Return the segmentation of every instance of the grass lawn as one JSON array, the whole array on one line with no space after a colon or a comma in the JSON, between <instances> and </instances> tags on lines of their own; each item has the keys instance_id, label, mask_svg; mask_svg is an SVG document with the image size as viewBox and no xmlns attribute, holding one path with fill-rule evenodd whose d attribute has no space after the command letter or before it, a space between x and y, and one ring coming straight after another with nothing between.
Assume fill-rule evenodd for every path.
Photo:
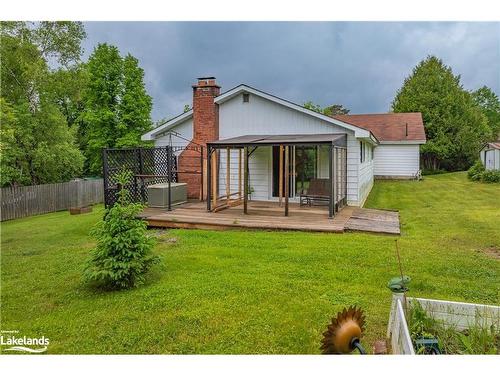
<instances>
[{"instance_id":1,"label":"grass lawn","mask_svg":"<svg viewBox=\"0 0 500 375\"><path fill-rule=\"evenodd\" d=\"M391 297L386 285L390 278L398 275L394 243L395 237L355 233L329 234L282 232L175 230L156 232L159 240L156 250L163 260L149 276L146 284L134 290L117 292L98 292L81 283L81 269L94 242L88 235L91 226L102 216L103 210L100 206L90 214L75 216L62 212L2 223L1 254L1 330L19 330L21 336L44 336L50 338L49 353L319 353L320 339L331 316L344 306L358 303L367 315L367 330L363 342L368 349L376 339L385 337ZM400 209L402 225L400 241L404 272L412 277L411 296L493 304L499 304L500 268L500 185L467 182L464 172L426 177L424 181L376 181L366 207Z\"/></svg>"}]
</instances>

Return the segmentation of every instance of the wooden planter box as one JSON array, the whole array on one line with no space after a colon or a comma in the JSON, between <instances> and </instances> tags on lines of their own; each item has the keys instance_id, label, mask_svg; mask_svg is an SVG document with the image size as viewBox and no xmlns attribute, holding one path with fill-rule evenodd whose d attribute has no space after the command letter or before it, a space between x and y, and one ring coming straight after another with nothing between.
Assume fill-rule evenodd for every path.
<instances>
[{"instance_id":1,"label":"wooden planter box","mask_svg":"<svg viewBox=\"0 0 500 375\"><path fill-rule=\"evenodd\" d=\"M476 322L481 324L490 325L494 324L498 327L500 323L500 306L486 305L437 300L406 297L408 302L414 301L418 301L424 310L433 318L443 321L445 325L455 327L458 329L465 329ZM412 343L409 330L406 322L403 298L403 294L394 294L393 297L387 333L387 338L390 343L393 354L415 354L415 350Z\"/></svg>"},{"instance_id":2,"label":"wooden planter box","mask_svg":"<svg viewBox=\"0 0 500 375\"><path fill-rule=\"evenodd\" d=\"M73 207L69 208L70 215L75 215L92 212L92 206L88 206L86 207Z\"/></svg>"}]
</instances>

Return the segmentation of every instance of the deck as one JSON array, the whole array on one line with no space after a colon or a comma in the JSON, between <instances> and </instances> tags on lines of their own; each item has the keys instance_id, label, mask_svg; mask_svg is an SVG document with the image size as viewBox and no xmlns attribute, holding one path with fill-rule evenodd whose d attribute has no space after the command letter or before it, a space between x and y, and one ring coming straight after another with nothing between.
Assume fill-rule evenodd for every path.
<instances>
[{"instance_id":1,"label":"deck","mask_svg":"<svg viewBox=\"0 0 500 375\"><path fill-rule=\"evenodd\" d=\"M288 217L283 216L283 207L279 207L276 202L249 201L248 214L244 215L242 206L233 207L217 212L207 212L205 202L194 201L177 206L170 212L162 208L146 208L140 216L145 219L150 227L171 228L207 229L216 230L242 229L265 230L291 230L317 232L325 232L342 233L346 231L356 231L400 235L399 213L395 211L379 210L345 206L333 219L328 219L328 207L302 207L294 203L290 204Z\"/></svg>"}]
</instances>

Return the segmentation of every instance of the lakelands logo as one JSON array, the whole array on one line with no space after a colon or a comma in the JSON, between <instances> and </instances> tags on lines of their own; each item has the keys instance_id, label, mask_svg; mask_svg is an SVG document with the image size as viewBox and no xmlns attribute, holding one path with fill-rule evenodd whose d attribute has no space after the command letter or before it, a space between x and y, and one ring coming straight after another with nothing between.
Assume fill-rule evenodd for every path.
<instances>
[{"instance_id":1,"label":"lakelands logo","mask_svg":"<svg viewBox=\"0 0 500 375\"><path fill-rule=\"evenodd\" d=\"M14 351L32 353L42 353L47 351L49 343L49 339L44 336L38 337L31 337L23 336L19 335L19 331L0 331L0 345L2 351Z\"/></svg>"}]
</instances>

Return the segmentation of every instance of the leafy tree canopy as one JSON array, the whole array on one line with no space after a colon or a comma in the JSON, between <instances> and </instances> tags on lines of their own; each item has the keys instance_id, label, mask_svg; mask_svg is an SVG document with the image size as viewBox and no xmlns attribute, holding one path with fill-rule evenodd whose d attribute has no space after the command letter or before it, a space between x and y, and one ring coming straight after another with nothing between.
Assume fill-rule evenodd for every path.
<instances>
[{"instance_id":1,"label":"leafy tree canopy","mask_svg":"<svg viewBox=\"0 0 500 375\"><path fill-rule=\"evenodd\" d=\"M305 103L302 106L313 111L324 114L328 116L342 115L347 114L351 111L339 104L333 104L324 108L319 105L312 102L313 101L309 101Z\"/></svg>"},{"instance_id":2,"label":"leafy tree canopy","mask_svg":"<svg viewBox=\"0 0 500 375\"><path fill-rule=\"evenodd\" d=\"M38 23L16 22L2 22L0 31L1 79L2 83L0 99L2 124L0 148L1 152L1 185L33 184L57 182L67 180L80 174L83 166L83 157L75 143L76 129L69 127L65 116L56 102L52 88L55 77L55 69L64 69L68 66L78 64L81 51L80 43L85 34L81 23L61 22L42 22ZM50 59L54 60L51 65Z\"/></svg>"},{"instance_id":3,"label":"leafy tree canopy","mask_svg":"<svg viewBox=\"0 0 500 375\"><path fill-rule=\"evenodd\" d=\"M117 47L106 44L99 44L94 50L86 65L88 83L83 96L85 109L82 115L82 142L88 163L87 168L91 174L100 174L102 166L101 155L102 148L109 147L131 147L144 144L140 139L141 135L151 129L152 125L150 116L152 107L152 100L146 91L144 81L144 71L139 67L138 60L129 54L122 58Z\"/></svg>"},{"instance_id":4,"label":"leafy tree canopy","mask_svg":"<svg viewBox=\"0 0 500 375\"><path fill-rule=\"evenodd\" d=\"M474 101L471 94L462 87L459 76L454 75L451 68L445 65L441 60L434 56L429 56L415 67L411 75L405 79L403 86L398 91L392 103L392 111L397 112L422 112L428 142L420 148L425 169L465 170L477 159L478 151L482 143L489 138L491 133L485 116Z\"/></svg>"},{"instance_id":5,"label":"leafy tree canopy","mask_svg":"<svg viewBox=\"0 0 500 375\"><path fill-rule=\"evenodd\" d=\"M487 118L489 126L491 130L493 139L500 139L500 102L499 98L491 89L486 86L483 86L477 90L472 92L472 96L476 104L480 107L484 114Z\"/></svg>"}]
</instances>

